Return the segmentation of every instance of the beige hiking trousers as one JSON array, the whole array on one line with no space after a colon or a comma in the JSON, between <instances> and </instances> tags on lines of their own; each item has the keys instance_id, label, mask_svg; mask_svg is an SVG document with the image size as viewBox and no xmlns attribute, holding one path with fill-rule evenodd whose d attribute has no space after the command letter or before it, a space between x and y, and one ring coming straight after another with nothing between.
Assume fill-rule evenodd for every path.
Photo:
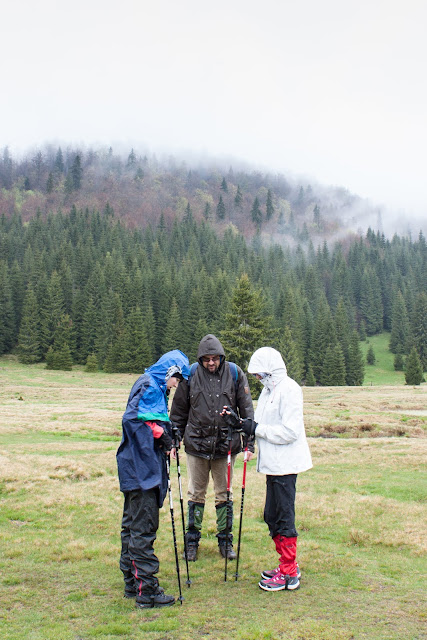
<instances>
[{"instance_id":1,"label":"beige hiking trousers","mask_svg":"<svg viewBox=\"0 0 427 640\"><path fill-rule=\"evenodd\" d=\"M212 460L186 454L188 477L188 500L191 501L204 504L209 481L209 474L211 474L213 479L215 496L215 505L226 502L227 498L227 458L223 458ZM232 484L233 472L236 455L231 457L230 496L230 500L232 500Z\"/></svg>"}]
</instances>

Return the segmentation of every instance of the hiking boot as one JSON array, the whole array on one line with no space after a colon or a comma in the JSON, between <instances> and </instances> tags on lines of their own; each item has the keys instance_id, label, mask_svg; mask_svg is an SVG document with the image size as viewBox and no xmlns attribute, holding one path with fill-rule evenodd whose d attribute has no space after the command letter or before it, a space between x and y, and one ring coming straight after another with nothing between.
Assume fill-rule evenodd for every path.
<instances>
[{"instance_id":1,"label":"hiking boot","mask_svg":"<svg viewBox=\"0 0 427 640\"><path fill-rule=\"evenodd\" d=\"M290 590L294 590L299 588L300 584L299 578L297 576L293 577L288 575L284 575L279 572L277 572L275 576L267 580L261 580L258 585L262 589L267 591Z\"/></svg>"},{"instance_id":2,"label":"hiking boot","mask_svg":"<svg viewBox=\"0 0 427 640\"><path fill-rule=\"evenodd\" d=\"M191 545L187 545L187 558L188 562L195 562L197 558L197 556L198 546L193 544ZM185 550L183 554L183 559L185 559Z\"/></svg>"},{"instance_id":3,"label":"hiking boot","mask_svg":"<svg viewBox=\"0 0 427 640\"><path fill-rule=\"evenodd\" d=\"M275 569L270 570L266 570L261 573L261 575L264 580L268 580L274 577L275 577L276 574L280 572L280 567L276 567ZM297 566L297 578L301 580L301 573L298 563Z\"/></svg>"},{"instance_id":4,"label":"hiking boot","mask_svg":"<svg viewBox=\"0 0 427 640\"><path fill-rule=\"evenodd\" d=\"M135 604L137 608L145 609L146 608L157 608L161 607L170 606L174 604L175 600L174 596L168 595L165 594L163 588L157 587L156 591L149 593L142 593L138 595Z\"/></svg>"},{"instance_id":5,"label":"hiking boot","mask_svg":"<svg viewBox=\"0 0 427 640\"><path fill-rule=\"evenodd\" d=\"M236 558L236 554L233 549L232 543L229 542L227 549L227 559L230 560L235 560ZM225 559L226 555L226 545L224 540L224 543L219 543L219 551L222 557Z\"/></svg>"}]
</instances>

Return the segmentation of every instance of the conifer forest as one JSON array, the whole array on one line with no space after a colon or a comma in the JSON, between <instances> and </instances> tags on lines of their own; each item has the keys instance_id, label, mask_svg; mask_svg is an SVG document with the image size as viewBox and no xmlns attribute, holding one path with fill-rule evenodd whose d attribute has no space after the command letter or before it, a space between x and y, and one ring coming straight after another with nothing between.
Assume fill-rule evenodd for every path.
<instances>
[{"instance_id":1,"label":"conifer forest","mask_svg":"<svg viewBox=\"0 0 427 640\"><path fill-rule=\"evenodd\" d=\"M343 228L349 194L342 194L341 209L313 186L295 185L260 174L187 171L181 166L166 170L132 153L125 162L107 154L102 163L97 155L69 153L67 161L60 150L18 163L4 152L0 166L0 354L16 353L22 363L45 362L49 368L67 369L78 363L94 370L140 373L164 352L179 347L194 362L201 336L213 332L222 340L228 359L244 367L254 349L270 344L282 352L291 377L308 385L360 385L365 373L359 341L385 330L390 332L390 349L398 359L410 356L421 370L427 370L427 246L421 230L416 238L397 234L389 238L379 231L341 233L341 240L333 240L333 233Z\"/></svg>"}]
</instances>

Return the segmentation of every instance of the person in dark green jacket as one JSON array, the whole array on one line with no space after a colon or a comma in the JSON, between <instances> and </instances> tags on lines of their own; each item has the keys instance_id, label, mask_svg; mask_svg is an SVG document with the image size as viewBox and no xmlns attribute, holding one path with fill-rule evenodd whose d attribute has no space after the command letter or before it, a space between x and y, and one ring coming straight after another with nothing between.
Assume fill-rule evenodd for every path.
<instances>
[{"instance_id":1,"label":"person in dark green jacket","mask_svg":"<svg viewBox=\"0 0 427 640\"><path fill-rule=\"evenodd\" d=\"M185 447L188 475L188 518L186 534L187 557L189 561L196 561L201 534L206 494L211 474L214 484L218 543L220 554L224 557L227 549L230 561L236 557L232 544L232 503L228 512L229 516L227 523L227 481L228 427L221 413L224 405L231 406L241 418L253 418L253 404L246 376L240 367L226 361L223 346L216 336L208 334L201 340L198 350L198 362L192 365L189 379L182 381L175 393L170 414L171 421L179 428ZM241 435L233 431L231 445L232 460L231 469L232 473L236 456L241 450ZM253 456L253 438L249 445L248 459Z\"/></svg>"}]
</instances>

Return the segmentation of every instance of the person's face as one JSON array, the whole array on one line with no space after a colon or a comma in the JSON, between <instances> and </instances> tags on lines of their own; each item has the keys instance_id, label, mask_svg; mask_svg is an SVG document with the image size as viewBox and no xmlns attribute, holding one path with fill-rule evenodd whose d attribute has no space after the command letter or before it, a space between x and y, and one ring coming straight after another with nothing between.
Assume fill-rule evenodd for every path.
<instances>
[{"instance_id":1,"label":"person's face","mask_svg":"<svg viewBox=\"0 0 427 640\"><path fill-rule=\"evenodd\" d=\"M202 362L204 367L208 369L209 372L214 373L217 369L219 367L220 361L220 356L218 355L207 355L202 357Z\"/></svg>"},{"instance_id":2,"label":"person's face","mask_svg":"<svg viewBox=\"0 0 427 640\"><path fill-rule=\"evenodd\" d=\"M173 377L169 378L166 384L166 388L168 392L172 388L176 388L178 385L180 381L180 379L176 377L172 376Z\"/></svg>"}]
</instances>

